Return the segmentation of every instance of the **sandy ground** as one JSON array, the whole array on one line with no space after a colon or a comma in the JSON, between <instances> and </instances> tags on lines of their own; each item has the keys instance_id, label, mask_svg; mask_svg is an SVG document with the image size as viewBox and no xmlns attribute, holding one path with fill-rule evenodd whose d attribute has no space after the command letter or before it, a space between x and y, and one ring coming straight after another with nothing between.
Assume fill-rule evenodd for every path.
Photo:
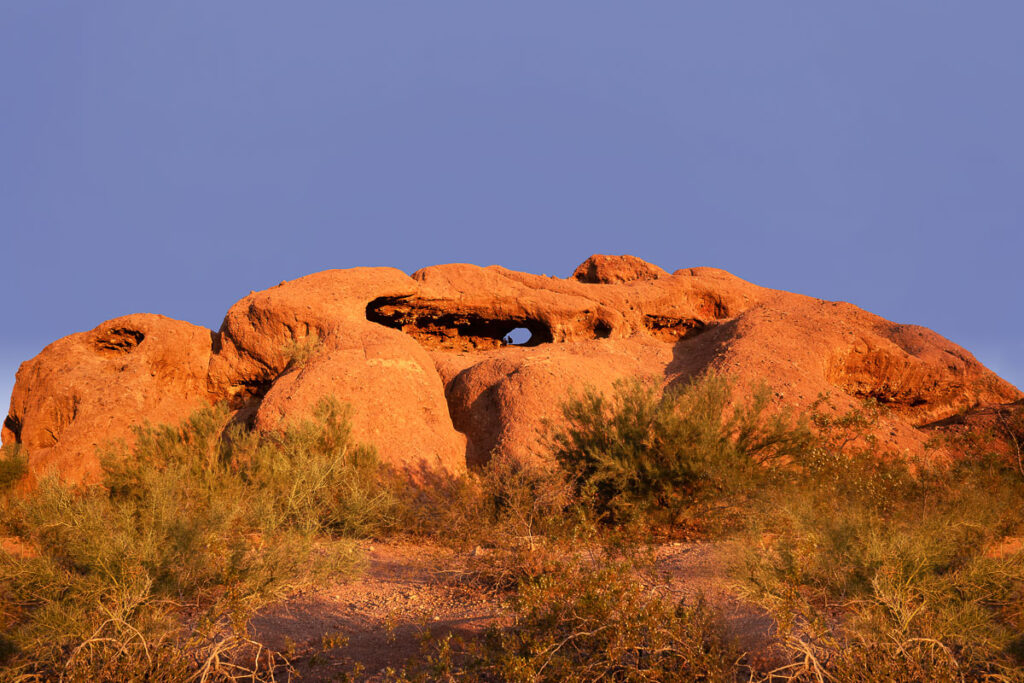
<instances>
[{"instance_id":1,"label":"sandy ground","mask_svg":"<svg viewBox=\"0 0 1024 683\"><path fill-rule=\"evenodd\" d=\"M303 681L332 681L358 664L363 671L355 680L378 681L389 666L396 669L419 654L423 634L474 636L490 626L508 622L508 608L501 596L459 580L452 570L461 563L452 550L432 546L390 542L366 544L367 566L361 577L303 593L262 612L253 622L256 639L273 649L290 654ZM740 646L755 659L769 659L773 643L771 618L736 596L726 577L721 549L713 544L674 544L655 548L655 569L659 581L672 596L689 600L702 596L721 610L728 630Z\"/></svg>"}]
</instances>

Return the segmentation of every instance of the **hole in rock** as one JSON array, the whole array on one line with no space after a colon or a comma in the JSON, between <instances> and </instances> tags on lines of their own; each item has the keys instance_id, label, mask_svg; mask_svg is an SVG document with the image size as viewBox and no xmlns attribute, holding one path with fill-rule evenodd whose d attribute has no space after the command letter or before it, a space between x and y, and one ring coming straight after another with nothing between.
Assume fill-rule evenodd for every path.
<instances>
[{"instance_id":1,"label":"hole in rock","mask_svg":"<svg viewBox=\"0 0 1024 683\"><path fill-rule=\"evenodd\" d=\"M551 329L541 320L516 316L494 318L474 312L454 311L446 307L446 302L422 302L399 297L381 297L367 304L366 316L369 321L403 331L428 348L440 348L463 351L468 350L497 349L509 343L524 346L533 346L554 341ZM505 340L513 334L511 343Z\"/></svg>"},{"instance_id":2,"label":"hole in rock","mask_svg":"<svg viewBox=\"0 0 1024 683\"><path fill-rule=\"evenodd\" d=\"M140 331L127 328L112 328L99 335L95 343L97 348L101 351L111 351L117 353L129 353L135 349L144 339L145 335Z\"/></svg>"},{"instance_id":3,"label":"hole in rock","mask_svg":"<svg viewBox=\"0 0 1024 683\"><path fill-rule=\"evenodd\" d=\"M512 345L523 346L528 345L532 337L532 334L528 328L521 327L517 327L506 334L503 341L506 345Z\"/></svg>"}]
</instances>

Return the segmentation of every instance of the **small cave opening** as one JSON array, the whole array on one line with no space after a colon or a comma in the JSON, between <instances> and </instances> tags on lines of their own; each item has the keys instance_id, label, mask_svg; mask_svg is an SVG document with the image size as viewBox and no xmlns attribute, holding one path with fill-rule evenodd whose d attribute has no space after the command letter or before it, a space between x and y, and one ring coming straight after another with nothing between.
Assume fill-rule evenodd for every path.
<instances>
[{"instance_id":1,"label":"small cave opening","mask_svg":"<svg viewBox=\"0 0 1024 683\"><path fill-rule=\"evenodd\" d=\"M233 387L233 391L228 399L228 405L231 410L244 410L247 406L258 405L271 387L274 380L269 378L253 378L241 381Z\"/></svg>"},{"instance_id":2,"label":"small cave opening","mask_svg":"<svg viewBox=\"0 0 1024 683\"><path fill-rule=\"evenodd\" d=\"M694 336L708 329L708 324L700 320L689 318L680 318L648 314L644 316L644 325L653 336L666 341L676 341Z\"/></svg>"},{"instance_id":3,"label":"small cave opening","mask_svg":"<svg viewBox=\"0 0 1024 683\"><path fill-rule=\"evenodd\" d=\"M124 354L132 352L145 338L145 334L137 330L126 328L112 328L99 335L95 342L97 349L103 352L111 352Z\"/></svg>"},{"instance_id":4,"label":"small cave opening","mask_svg":"<svg viewBox=\"0 0 1024 683\"><path fill-rule=\"evenodd\" d=\"M3 422L3 430L8 431L13 436L15 444L21 444L21 439L22 425L20 419L19 419L13 415L8 415Z\"/></svg>"},{"instance_id":5,"label":"small cave opening","mask_svg":"<svg viewBox=\"0 0 1024 683\"><path fill-rule=\"evenodd\" d=\"M369 321L399 330L409 335L428 348L439 348L462 351L495 349L510 345L530 347L553 341L553 335L549 326L541 320L516 316L504 318L495 318L468 311L454 311L437 306L400 297L381 297L370 302L366 309L366 316Z\"/></svg>"},{"instance_id":6,"label":"small cave opening","mask_svg":"<svg viewBox=\"0 0 1024 683\"><path fill-rule=\"evenodd\" d=\"M528 346L532 336L532 334L528 328L522 327L516 327L506 334L503 339L503 343L506 345L523 346Z\"/></svg>"}]
</instances>

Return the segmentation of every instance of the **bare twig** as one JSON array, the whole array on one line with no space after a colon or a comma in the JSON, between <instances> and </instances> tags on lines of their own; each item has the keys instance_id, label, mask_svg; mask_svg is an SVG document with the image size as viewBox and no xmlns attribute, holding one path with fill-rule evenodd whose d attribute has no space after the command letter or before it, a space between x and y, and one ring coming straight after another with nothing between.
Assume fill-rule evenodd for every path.
<instances>
[{"instance_id":1,"label":"bare twig","mask_svg":"<svg viewBox=\"0 0 1024 683\"><path fill-rule=\"evenodd\" d=\"M1015 431L1006 419L1005 415L997 409L996 414L1002 429L1012 442L1015 449L1018 470L1022 477L1024 477L1024 455L1020 441L1016 435Z\"/></svg>"}]
</instances>

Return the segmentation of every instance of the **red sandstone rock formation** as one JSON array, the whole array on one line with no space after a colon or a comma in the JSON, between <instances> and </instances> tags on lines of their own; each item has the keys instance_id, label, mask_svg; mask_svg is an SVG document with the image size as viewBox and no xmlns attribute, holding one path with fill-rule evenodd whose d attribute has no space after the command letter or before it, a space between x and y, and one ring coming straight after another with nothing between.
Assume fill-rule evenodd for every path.
<instances>
[{"instance_id":1,"label":"red sandstone rock formation","mask_svg":"<svg viewBox=\"0 0 1024 683\"><path fill-rule=\"evenodd\" d=\"M720 270L696 267L669 274L636 258L593 255L568 280L462 263L424 268L410 276L388 267L325 271L249 295L230 308L219 332L151 315L126 316L53 343L20 368L2 441L23 443L36 476L52 468L74 480L93 480L97 473L95 447L107 439L131 439L131 425L143 422L176 422L207 401L227 400L239 416L265 431L308 416L317 399L330 394L352 405L354 435L375 445L385 461L407 468L459 472L499 451L525 458L544 457L538 441L544 418L556 418L567 391L589 385L608 390L617 378L646 374L674 384L713 369L734 377L741 385L766 382L779 403L803 408L828 391L837 410L870 396L893 408L877 434L890 449L920 451L927 435L917 428L978 404L998 404L1019 400L1021 392L983 367L969 353L925 328L896 324L852 306L759 287ZM529 342L512 346L503 341L516 327L530 330Z\"/></svg>"},{"instance_id":2,"label":"red sandstone rock formation","mask_svg":"<svg viewBox=\"0 0 1024 683\"><path fill-rule=\"evenodd\" d=\"M138 314L109 320L91 331L67 336L50 344L34 358L22 364L18 372L9 410L2 432L3 443L20 442L28 451L31 471L37 475L54 469L72 481L94 481L100 473L96 450L109 440L131 438L131 426L145 421L174 424L218 397L208 391L207 375L211 356L211 332L204 328L156 315Z\"/></svg>"}]
</instances>

